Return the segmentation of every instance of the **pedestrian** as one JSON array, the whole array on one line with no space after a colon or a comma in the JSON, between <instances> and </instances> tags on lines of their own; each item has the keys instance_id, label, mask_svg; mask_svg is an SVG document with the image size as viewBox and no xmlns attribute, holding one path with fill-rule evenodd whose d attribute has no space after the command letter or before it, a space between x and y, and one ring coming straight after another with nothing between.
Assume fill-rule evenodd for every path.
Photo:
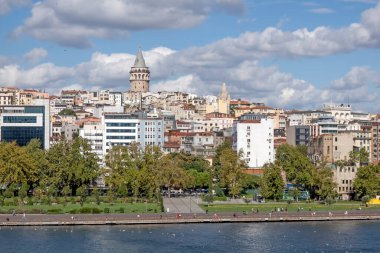
<instances>
[{"instance_id":1,"label":"pedestrian","mask_svg":"<svg viewBox=\"0 0 380 253\"><path fill-rule=\"evenodd\" d=\"M23 219L27 218L26 217L25 211L23 214Z\"/></svg>"},{"instance_id":2,"label":"pedestrian","mask_svg":"<svg viewBox=\"0 0 380 253\"><path fill-rule=\"evenodd\" d=\"M13 216L16 216L16 210L14 209L12 213Z\"/></svg>"}]
</instances>

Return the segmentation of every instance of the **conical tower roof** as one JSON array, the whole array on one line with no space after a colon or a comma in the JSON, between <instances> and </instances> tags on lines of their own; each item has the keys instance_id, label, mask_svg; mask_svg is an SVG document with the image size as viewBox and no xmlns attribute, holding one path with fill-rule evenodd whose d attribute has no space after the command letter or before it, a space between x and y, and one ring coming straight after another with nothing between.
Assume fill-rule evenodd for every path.
<instances>
[{"instance_id":1,"label":"conical tower roof","mask_svg":"<svg viewBox=\"0 0 380 253\"><path fill-rule=\"evenodd\" d=\"M134 61L134 66L132 67L139 68L146 68L145 60L144 59L141 48L140 48L136 56L135 63Z\"/></svg>"}]
</instances>

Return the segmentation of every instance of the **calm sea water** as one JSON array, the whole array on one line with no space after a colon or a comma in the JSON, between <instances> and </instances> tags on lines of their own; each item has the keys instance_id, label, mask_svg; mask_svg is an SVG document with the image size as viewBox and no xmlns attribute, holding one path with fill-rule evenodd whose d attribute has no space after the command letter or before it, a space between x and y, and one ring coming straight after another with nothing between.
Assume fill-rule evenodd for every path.
<instances>
[{"instance_id":1,"label":"calm sea water","mask_svg":"<svg viewBox=\"0 0 380 253\"><path fill-rule=\"evenodd\" d=\"M36 252L40 253L47 252L63 253L88 252L94 253L107 252L178 252L182 253L193 252L376 252L380 252L380 221L354 221L352 222L316 222L294 223L256 223L222 224L205 224L134 226L86 226L64 227L1 227L0 234L0 252L12 253L17 252Z\"/></svg>"}]
</instances>

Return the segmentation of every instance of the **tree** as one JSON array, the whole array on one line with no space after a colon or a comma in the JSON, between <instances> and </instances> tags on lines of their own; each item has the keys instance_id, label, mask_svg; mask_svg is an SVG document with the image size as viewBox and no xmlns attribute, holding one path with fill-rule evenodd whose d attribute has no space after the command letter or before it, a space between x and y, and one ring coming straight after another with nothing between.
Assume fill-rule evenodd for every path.
<instances>
[{"instance_id":1,"label":"tree","mask_svg":"<svg viewBox=\"0 0 380 253\"><path fill-rule=\"evenodd\" d=\"M221 155L219 159L220 166L218 172L221 186L226 187L230 196L231 194L232 198L239 195L243 188L243 171L246 167L245 161L241 159L242 152L237 153L230 147L222 150Z\"/></svg>"},{"instance_id":2,"label":"tree","mask_svg":"<svg viewBox=\"0 0 380 253\"><path fill-rule=\"evenodd\" d=\"M268 164L264 165L264 172L261 185L261 193L264 198L278 200L282 199L285 185L281 174L281 167L277 164L276 164L270 163L272 164Z\"/></svg>"},{"instance_id":3,"label":"tree","mask_svg":"<svg viewBox=\"0 0 380 253\"><path fill-rule=\"evenodd\" d=\"M49 187L51 185L60 191L62 190L64 186L69 186L74 197L77 189L83 185L93 184L95 180L99 175L99 170L98 159L95 153L93 153L89 144L88 141L80 137L78 137L71 141L63 140L57 143L50 148L47 154L48 166L46 174L46 183Z\"/></svg>"},{"instance_id":4,"label":"tree","mask_svg":"<svg viewBox=\"0 0 380 253\"><path fill-rule=\"evenodd\" d=\"M276 154L276 164L286 172L286 176L288 181L294 183L296 187L302 186L303 188L310 189L312 185L312 173L314 166L305 154L302 148L297 148L287 144L285 144L278 147Z\"/></svg>"},{"instance_id":5,"label":"tree","mask_svg":"<svg viewBox=\"0 0 380 253\"><path fill-rule=\"evenodd\" d=\"M337 184L334 182L333 177L333 171L325 166L321 166L323 167L313 169L313 185L312 189L317 198L323 199L330 198L334 199L338 195L336 191Z\"/></svg>"},{"instance_id":6,"label":"tree","mask_svg":"<svg viewBox=\"0 0 380 253\"><path fill-rule=\"evenodd\" d=\"M260 187L261 182L261 178L259 176L255 175L243 174L242 183L243 187L245 190L250 189L256 189Z\"/></svg>"},{"instance_id":7,"label":"tree","mask_svg":"<svg viewBox=\"0 0 380 253\"><path fill-rule=\"evenodd\" d=\"M68 115L66 116L76 116L76 113L71 109L65 109L61 110L58 114L59 115L64 116Z\"/></svg>"},{"instance_id":8,"label":"tree","mask_svg":"<svg viewBox=\"0 0 380 253\"><path fill-rule=\"evenodd\" d=\"M46 172L48 167L48 162L46 158L46 154L45 150L42 149L42 145L40 140L38 139L32 139L24 148L28 151L27 152L36 163L37 167L38 175L37 185L41 180L45 180L46 176ZM34 185L30 185L31 188Z\"/></svg>"},{"instance_id":9,"label":"tree","mask_svg":"<svg viewBox=\"0 0 380 253\"><path fill-rule=\"evenodd\" d=\"M357 197L360 198L367 195L371 197L373 197L376 195L380 194L380 169L379 165L370 165L368 166L363 166L358 169L356 176L353 183L355 191Z\"/></svg>"},{"instance_id":10,"label":"tree","mask_svg":"<svg viewBox=\"0 0 380 253\"><path fill-rule=\"evenodd\" d=\"M14 142L9 143L0 143L0 183L6 186L13 184L21 184L26 183L31 185L38 180L38 165L36 160L30 155L25 147L20 147Z\"/></svg>"},{"instance_id":11,"label":"tree","mask_svg":"<svg viewBox=\"0 0 380 253\"><path fill-rule=\"evenodd\" d=\"M27 183L23 183L20 188L18 194L18 195L20 198L22 203L24 203L24 200L27 196L29 188L29 185Z\"/></svg>"},{"instance_id":12,"label":"tree","mask_svg":"<svg viewBox=\"0 0 380 253\"><path fill-rule=\"evenodd\" d=\"M368 164L369 160L369 154L364 147L363 147L358 150L350 151L349 153L350 161L353 163L359 163L359 166L366 165Z\"/></svg>"},{"instance_id":13,"label":"tree","mask_svg":"<svg viewBox=\"0 0 380 253\"><path fill-rule=\"evenodd\" d=\"M162 151L161 151L160 147L156 146L149 145L145 147L142 156L142 160L141 165L142 169L140 171L141 180L141 184L149 199L155 196L158 200L160 193L161 181L159 177L160 172L162 169L162 163L161 159L163 155Z\"/></svg>"},{"instance_id":14,"label":"tree","mask_svg":"<svg viewBox=\"0 0 380 253\"><path fill-rule=\"evenodd\" d=\"M179 160L175 158L174 160L169 154L165 155L162 159L162 166L160 172L158 176L161 180L161 185L165 186L168 189L169 199L171 195L171 190L175 188L182 188L188 186L191 181L191 179L188 173L184 169L179 166Z\"/></svg>"}]
</instances>

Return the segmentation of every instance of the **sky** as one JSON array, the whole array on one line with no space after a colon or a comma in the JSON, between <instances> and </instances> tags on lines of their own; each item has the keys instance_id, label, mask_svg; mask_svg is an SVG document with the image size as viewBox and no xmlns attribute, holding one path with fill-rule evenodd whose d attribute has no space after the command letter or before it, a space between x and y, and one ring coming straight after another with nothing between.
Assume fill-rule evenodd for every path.
<instances>
[{"instance_id":1,"label":"sky","mask_svg":"<svg viewBox=\"0 0 380 253\"><path fill-rule=\"evenodd\" d=\"M351 104L353 110L375 113L380 111L380 0L324 0L316 1L286 0L42 0L0 0L0 87L14 87L43 90L52 94L59 94L62 89L72 89L129 91L129 72L140 47L151 72L151 91L181 91L195 93L199 95L218 95L224 82L233 99L242 99L288 109L320 109L324 103Z\"/></svg>"}]
</instances>

